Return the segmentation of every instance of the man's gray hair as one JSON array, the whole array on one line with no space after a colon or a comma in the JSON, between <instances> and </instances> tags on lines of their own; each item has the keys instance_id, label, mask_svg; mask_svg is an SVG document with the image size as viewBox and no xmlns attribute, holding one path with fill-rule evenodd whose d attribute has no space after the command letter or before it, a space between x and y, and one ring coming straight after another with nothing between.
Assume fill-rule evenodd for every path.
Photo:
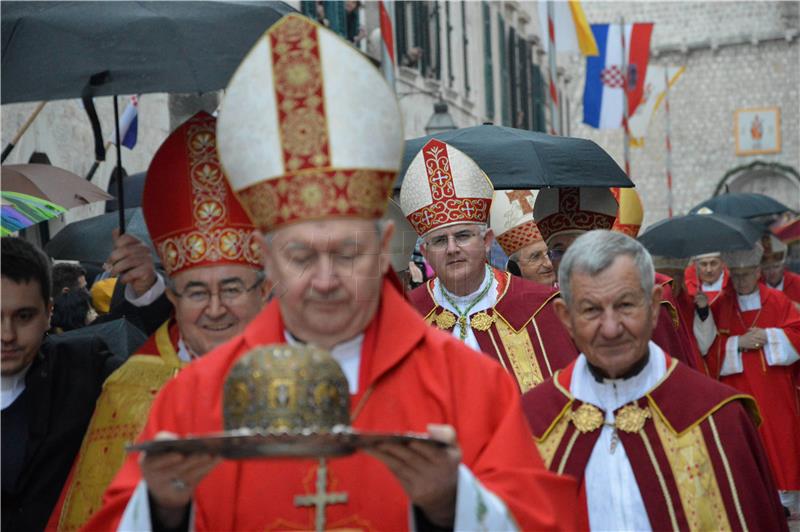
<instances>
[{"instance_id":1,"label":"man's gray hair","mask_svg":"<svg viewBox=\"0 0 800 532\"><path fill-rule=\"evenodd\" d=\"M641 286L646 296L650 295L654 286L654 268L650 254L641 243L622 233L605 230L593 230L582 235L573 242L565 254L560 264L559 271L559 286L562 296L568 305L571 304L571 274L578 273L595 276L609 268L617 257L626 255L631 257L639 271Z\"/></svg>"}]
</instances>

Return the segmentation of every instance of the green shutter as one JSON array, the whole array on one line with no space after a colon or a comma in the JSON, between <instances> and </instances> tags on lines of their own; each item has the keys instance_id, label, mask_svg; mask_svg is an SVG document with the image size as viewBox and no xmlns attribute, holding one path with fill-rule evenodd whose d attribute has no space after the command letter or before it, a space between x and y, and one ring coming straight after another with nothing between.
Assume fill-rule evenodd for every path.
<instances>
[{"instance_id":1,"label":"green shutter","mask_svg":"<svg viewBox=\"0 0 800 532\"><path fill-rule=\"evenodd\" d=\"M524 129L532 129L531 110L531 70L532 66L531 57L531 48L529 42L523 39L518 39L519 90L519 100L522 113L522 123L517 126Z\"/></svg>"},{"instance_id":2,"label":"green shutter","mask_svg":"<svg viewBox=\"0 0 800 532\"><path fill-rule=\"evenodd\" d=\"M547 132L546 121L546 109L547 105L546 94L545 81L540 69L537 65L533 65L533 89L532 93L533 101L533 113L534 123L532 129L536 131Z\"/></svg>"},{"instance_id":3,"label":"green shutter","mask_svg":"<svg viewBox=\"0 0 800 532\"><path fill-rule=\"evenodd\" d=\"M491 10L488 2L484 1L482 4L484 33L483 37L484 47L484 81L485 95L486 115L490 120L494 119L493 63L492 58L491 33Z\"/></svg>"},{"instance_id":4,"label":"green shutter","mask_svg":"<svg viewBox=\"0 0 800 532\"><path fill-rule=\"evenodd\" d=\"M460 4L461 6L462 41L463 53L463 73L465 96L469 96L471 88L469 81L469 74L468 47L469 41L467 32L466 15L466 4L465 0L462 0Z\"/></svg>"},{"instance_id":5,"label":"green shutter","mask_svg":"<svg viewBox=\"0 0 800 532\"><path fill-rule=\"evenodd\" d=\"M344 2L335 0L330 0L328 1L324 1L324 5L326 17L329 21L331 30L346 38L346 19L345 15Z\"/></svg>"},{"instance_id":6,"label":"green shutter","mask_svg":"<svg viewBox=\"0 0 800 532\"><path fill-rule=\"evenodd\" d=\"M451 39L453 27L451 22L450 9L450 2L445 1L445 14L446 36L447 67L448 75L448 86L452 87L454 82L452 52L452 41Z\"/></svg>"},{"instance_id":7,"label":"green shutter","mask_svg":"<svg viewBox=\"0 0 800 532\"><path fill-rule=\"evenodd\" d=\"M396 46L396 60L398 65L402 65L402 59L405 55L408 49L406 31L406 2L402 0L398 0L394 3L395 15L395 35L394 35Z\"/></svg>"},{"instance_id":8,"label":"green shutter","mask_svg":"<svg viewBox=\"0 0 800 532\"><path fill-rule=\"evenodd\" d=\"M316 11L316 2L312 0L303 0L300 2L301 6L301 12L307 17L313 20L317 20Z\"/></svg>"},{"instance_id":9,"label":"green shutter","mask_svg":"<svg viewBox=\"0 0 800 532\"><path fill-rule=\"evenodd\" d=\"M518 93L519 73L517 68L518 62L518 52L516 43L517 41L516 33L513 27L509 27L507 43L508 56L509 88L509 115L510 119L507 125L511 127L521 127L518 123L518 112L519 108L518 101Z\"/></svg>"},{"instance_id":10,"label":"green shutter","mask_svg":"<svg viewBox=\"0 0 800 532\"><path fill-rule=\"evenodd\" d=\"M506 50L506 40L505 23L503 18L500 14L498 17L498 37L500 53L501 85L501 96L500 94L502 125L506 126L510 126L509 99L508 95L509 91L509 68Z\"/></svg>"}]
</instances>

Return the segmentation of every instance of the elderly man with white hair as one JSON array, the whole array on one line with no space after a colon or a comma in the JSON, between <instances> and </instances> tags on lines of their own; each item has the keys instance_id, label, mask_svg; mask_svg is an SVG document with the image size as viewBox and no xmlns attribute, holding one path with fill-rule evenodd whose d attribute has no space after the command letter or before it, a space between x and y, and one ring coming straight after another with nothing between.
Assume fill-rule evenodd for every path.
<instances>
[{"instance_id":1,"label":"elderly man with white hair","mask_svg":"<svg viewBox=\"0 0 800 532\"><path fill-rule=\"evenodd\" d=\"M764 420L759 432L774 472L784 505L797 512L800 489L800 396L795 384L800 367L800 314L790 299L781 292L759 283L763 247L759 242L752 249L723 253L722 259L729 268L732 289L726 290L708 307L698 308L694 325L699 347L706 359L710 375L756 398Z\"/></svg>"},{"instance_id":2,"label":"elderly man with white hair","mask_svg":"<svg viewBox=\"0 0 800 532\"><path fill-rule=\"evenodd\" d=\"M573 363L523 396L523 405L542 456L550 470L577 478L586 496L589 520L579 529L605 530L786 530L786 521L779 503L773 478L756 433L757 410L752 398L692 370L672 357L650 339L658 316L662 287L655 282L652 260L641 244L624 234L599 230L586 233L574 241L561 261L559 275L563 297L555 302L556 311L582 353Z\"/></svg>"}]
</instances>

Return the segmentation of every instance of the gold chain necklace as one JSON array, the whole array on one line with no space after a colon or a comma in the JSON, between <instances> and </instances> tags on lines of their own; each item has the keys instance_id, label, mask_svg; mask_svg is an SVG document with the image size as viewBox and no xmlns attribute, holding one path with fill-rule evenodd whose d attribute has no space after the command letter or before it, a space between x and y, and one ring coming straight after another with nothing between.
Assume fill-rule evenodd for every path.
<instances>
[{"instance_id":1,"label":"gold chain necklace","mask_svg":"<svg viewBox=\"0 0 800 532\"><path fill-rule=\"evenodd\" d=\"M491 269L486 265L486 280L480 292L463 311L459 307L454 300L447 292L440 280L439 288L441 294L447 302L451 304L454 309L458 312L459 316L454 324L459 324L461 327L459 336L462 341L466 340L467 332L467 318L470 312L475 306L488 292L492 284L493 277Z\"/></svg>"}]
</instances>

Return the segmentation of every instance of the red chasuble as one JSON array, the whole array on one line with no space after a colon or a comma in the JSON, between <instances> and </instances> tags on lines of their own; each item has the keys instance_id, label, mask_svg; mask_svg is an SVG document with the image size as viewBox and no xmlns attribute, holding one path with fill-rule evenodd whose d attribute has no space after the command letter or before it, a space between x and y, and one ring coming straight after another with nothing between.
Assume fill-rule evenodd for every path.
<instances>
[{"instance_id":1,"label":"red chasuble","mask_svg":"<svg viewBox=\"0 0 800 532\"><path fill-rule=\"evenodd\" d=\"M494 307L483 312L490 318L483 328L481 320L473 319L479 312L470 317L473 332L482 352L499 362L515 379L520 390L524 392L548 378L557 370L569 364L578 354L573 342L553 310L552 301L558 296L558 292L545 285L527 280L493 268L493 273L497 282L497 301ZM446 310L436 302L434 295L434 279L412 291L409 297L410 301L424 317L426 321L451 333L454 323L443 324L437 318Z\"/></svg>"},{"instance_id":2,"label":"red chasuble","mask_svg":"<svg viewBox=\"0 0 800 532\"><path fill-rule=\"evenodd\" d=\"M800 275L787 270L785 270L783 277L783 287L782 292L794 302L800 304ZM762 279L762 285L768 286Z\"/></svg>"},{"instance_id":3,"label":"red chasuble","mask_svg":"<svg viewBox=\"0 0 800 532\"><path fill-rule=\"evenodd\" d=\"M733 290L725 290L711 308L717 328L718 334L707 355L707 364L712 376L741 391L755 397L764 421L759 432L773 468L778 487L783 490L800 490L800 396L795 381L800 362L787 366L771 366L767 364L763 349L742 352L743 373L718 377L725 354L725 345L729 337L742 335L751 327L782 329L796 350L800 350L800 313L790 299L780 292L760 285L761 309L744 312L740 311L737 298Z\"/></svg>"},{"instance_id":4,"label":"red chasuble","mask_svg":"<svg viewBox=\"0 0 800 532\"><path fill-rule=\"evenodd\" d=\"M452 337L429 327L391 284L385 280L379 312L365 332L359 374L359 393L352 397L354 428L375 431L425 431L428 423L451 423L456 429L464 463L482 484L506 503L521 529L536 530L570 527L576 501L577 488L573 481L555 476L543 467L522 413L516 388L502 369ZM316 493L317 460L268 460L225 461L204 478L195 493L194 506L197 530L309 530L314 528L314 507L296 507L295 496ZM239 357L258 345L286 342L278 301L273 301L256 317L243 334L191 364L165 386L155 402L141 440L151 439L161 429L184 435L222 431L222 389L226 374ZM362 452L347 457L328 460L328 492L347 493L347 503L329 505L326 510L328 528L368 530L403 530L408 528L408 499L397 480L382 463ZM131 455L105 495L103 508L90 523L89 530L114 530L140 477L136 455Z\"/></svg>"},{"instance_id":5,"label":"red chasuble","mask_svg":"<svg viewBox=\"0 0 800 532\"><path fill-rule=\"evenodd\" d=\"M693 322L684 323L681 319L677 304L672 294L672 279L665 275L655 272L655 284L662 286L662 294L659 317L651 338L658 346L688 366L695 369L702 366L696 356L692 346L693 333L691 327Z\"/></svg>"},{"instance_id":6,"label":"red chasuble","mask_svg":"<svg viewBox=\"0 0 800 532\"><path fill-rule=\"evenodd\" d=\"M757 420L758 412L753 399L688 368L667 356L667 374L659 383L636 402L642 424L638 430L621 428L618 433L640 490L650 522L654 530L787 530L787 524L770 469L751 416ZM583 486L585 470L603 423L602 412L594 425L585 411L597 408L577 400L569 391L574 363L523 396L523 407L545 462L552 471L576 477ZM614 412L619 422L622 410L630 408L630 403Z\"/></svg>"}]
</instances>

